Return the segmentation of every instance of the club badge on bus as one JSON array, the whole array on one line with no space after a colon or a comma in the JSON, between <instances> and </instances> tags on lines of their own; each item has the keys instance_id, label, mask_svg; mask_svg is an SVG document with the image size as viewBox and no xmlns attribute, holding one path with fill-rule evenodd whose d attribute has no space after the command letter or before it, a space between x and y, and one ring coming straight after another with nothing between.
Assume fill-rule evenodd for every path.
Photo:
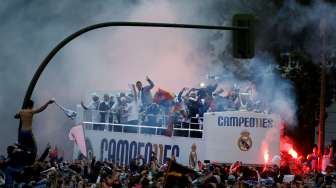
<instances>
[{"instance_id":1,"label":"club badge on bus","mask_svg":"<svg viewBox=\"0 0 336 188\"><path fill-rule=\"evenodd\" d=\"M247 131L243 131L239 134L241 134L240 138L238 140L238 146L241 151L248 151L252 146L252 140L250 136L250 133Z\"/></svg>"}]
</instances>

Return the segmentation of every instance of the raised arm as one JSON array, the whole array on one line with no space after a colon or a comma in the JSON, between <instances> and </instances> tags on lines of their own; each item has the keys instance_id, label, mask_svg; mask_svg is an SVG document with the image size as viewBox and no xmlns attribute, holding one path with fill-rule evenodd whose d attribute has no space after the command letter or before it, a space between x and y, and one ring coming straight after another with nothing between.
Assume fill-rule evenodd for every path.
<instances>
[{"instance_id":1,"label":"raised arm","mask_svg":"<svg viewBox=\"0 0 336 188\"><path fill-rule=\"evenodd\" d=\"M49 100L49 101L44 104L44 105L39 108L33 110L33 112L34 114L39 113L45 110L48 106L50 104L54 103L54 100Z\"/></svg>"},{"instance_id":2,"label":"raised arm","mask_svg":"<svg viewBox=\"0 0 336 188\"><path fill-rule=\"evenodd\" d=\"M83 101L81 101L81 105L84 110L88 110L88 109L87 105L86 107Z\"/></svg>"},{"instance_id":3,"label":"raised arm","mask_svg":"<svg viewBox=\"0 0 336 188\"><path fill-rule=\"evenodd\" d=\"M42 162L46 159L50 152L51 147L49 143L48 143L44 151L38 160L40 162Z\"/></svg>"},{"instance_id":4,"label":"raised arm","mask_svg":"<svg viewBox=\"0 0 336 188\"><path fill-rule=\"evenodd\" d=\"M137 98L138 100L136 89L134 84L132 84L132 90L134 97L135 102L137 102Z\"/></svg>"},{"instance_id":5,"label":"raised arm","mask_svg":"<svg viewBox=\"0 0 336 188\"><path fill-rule=\"evenodd\" d=\"M91 169L91 173L93 173L95 167L96 161L96 156L93 156L90 166Z\"/></svg>"},{"instance_id":6,"label":"raised arm","mask_svg":"<svg viewBox=\"0 0 336 188\"><path fill-rule=\"evenodd\" d=\"M185 86L179 93L177 97L178 101L181 102L182 102L182 96L185 90L186 92L187 88Z\"/></svg>"},{"instance_id":7,"label":"raised arm","mask_svg":"<svg viewBox=\"0 0 336 188\"><path fill-rule=\"evenodd\" d=\"M150 89L154 88L154 84L152 80L147 76L146 79L148 81L149 85L148 89L150 90Z\"/></svg>"}]
</instances>

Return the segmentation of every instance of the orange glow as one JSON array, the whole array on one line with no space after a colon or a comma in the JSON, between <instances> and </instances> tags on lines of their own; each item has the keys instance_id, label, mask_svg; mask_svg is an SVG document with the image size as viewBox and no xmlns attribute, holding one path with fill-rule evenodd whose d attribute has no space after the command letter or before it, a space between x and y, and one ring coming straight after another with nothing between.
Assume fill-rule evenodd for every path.
<instances>
[{"instance_id":1,"label":"orange glow","mask_svg":"<svg viewBox=\"0 0 336 188\"><path fill-rule=\"evenodd\" d=\"M267 164L269 159L269 155L268 151L265 151L264 154L264 158L265 164Z\"/></svg>"},{"instance_id":2,"label":"orange glow","mask_svg":"<svg viewBox=\"0 0 336 188\"><path fill-rule=\"evenodd\" d=\"M297 159L298 155L296 151L292 148L290 148L290 151L289 149L288 154L290 154L293 158Z\"/></svg>"}]
</instances>

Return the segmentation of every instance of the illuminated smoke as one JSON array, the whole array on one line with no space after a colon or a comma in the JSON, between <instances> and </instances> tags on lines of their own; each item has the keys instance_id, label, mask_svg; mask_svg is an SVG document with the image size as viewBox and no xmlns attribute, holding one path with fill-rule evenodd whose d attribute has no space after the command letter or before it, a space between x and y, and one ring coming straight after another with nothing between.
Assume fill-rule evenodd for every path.
<instances>
[{"instance_id":1,"label":"illuminated smoke","mask_svg":"<svg viewBox=\"0 0 336 188\"><path fill-rule=\"evenodd\" d=\"M269 155L268 150L265 150L264 153L264 163L267 164L268 164L269 160Z\"/></svg>"},{"instance_id":2,"label":"illuminated smoke","mask_svg":"<svg viewBox=\"0 0 336 188\"><path fill-rule=\"evenodd\" d=\"M124 90L129 84L139 80L143 81L146 75L150 76L157 85L170 91L175 92L186 86L190 87L197 86L205 77L208 72L224 75L225 81L219 83L226 94L234 83L247 84L251 81L257 84L254 89L256 95L262 96L268 101L274 112L280 115L288 124L296 125L296 103L294 93L290 83L279 76L272 68L275 63L273 57L267 52L269 43L285 46L293 42L283 35L296 34L308 25L314 26L322 12L334 12L329 16L330 26L335 27L334 21L335 10L323 3L316 3L311 10L297 6L293 1L284 1L286 6L275 18L269 14L272 8L254 9L259 11L254 13L261 13L260 20L267 18L271 19L260 32L266 32L258 35L257 52L256 57L249 62L236 62L230 56L230 32L219 32L188 30L160 29L132 29L127 28L105 29L85 34L69 44L58 54L48 67L37 86L33 97L38 105L51 97L55 97L68 108L75 109L80 100L91 91L99 91ZM0 70L0 105L7 108L1 108L0 119L5 126L1 126L1 132L10 134L2 135L1 146L1 153L5 153L6 146L15 142L18 123L13 116L19 108L27 85L38 65L51 49L66 36L84 26L107 21L150 21L218 25L230 25L232 14L239 12L249 12L255 8L269 3L265 1L250 1L254 3L233 0L198 1L140 1L136 0L92 1L85 4L78 0L40 1L16 1L3 1L0 7L0 14L2 21L0 40L5 45L0 52L0 56L3 61ZM45 146L48 142L58 144L68 151L72 148L69 142L64 142L67 138L67 133L74 122L65 119L64 114L52 106L44 113L36 117L35 122L36 137L40 148ZM291 29L287 33L280 29L281 35L275 34L276 41L269 40L269 28L285 21L284 27ZM281 19L289 15L287 9L294 5L295 8L302 12L300 19ZM314 52L317 42L309 39L307 48ZM265 137L265 143L269 141L270 137ZM243 79L240 75L247 75ZM68 158L72 154L66 153Z\"/></svg>"},{"instance_id":3,"label":"illuminated smoke","mask_svg":"<svg viewBox=\"0 0 336 188\"><path fill-rule=\"evenodd\" d=\"M288 154L289 154L295 159L299 158L298 157L298 153L292 148L290 148L288 152Z\"/></svg>"},{"instance_id":4,"label":"illuminated smoke","mask_svg":"<svg viewBox=\"0 0 336 188\"><path fill-rule=\"evenodd\" d=\"M144 81L147 74L155 83L156 87L161 87L175 93L185 86L192 87L197 86L201 81L203 69L199 64L204 64L203 54L196 49L199 43L199 31L195 30L168 29L158 28L111 28L90 32L74 40L59 52L51 62L41 77L32 97L37 106L49 99L54 97L67 108L75 110L81 99L87 100L86 96L93 91L106 92L128 90L128 84L134 83L138 80ZM0 55L5 63L1 64L0 75L0 98L1 106L9 106L1 109L0 118L5 126L1 126L1 132L11 133L2 136L1 153L5 153L5 149L7 145L14 143L17 133L18 121L12 118L20 107L26 87L38 65L51 49L66 36L84 26L109 21L141 21L178 23L190 23L184 15L196 14L194 5L189 5L189 11L179 9L180 4L176 4L166 1L134 1L130 0L114 1L96 1L85 4L75 1L59 0L61 1L27 2L20 2L8 1L1 4L0 14L3 19L0 40L8 46L0 51ZM34 130L39 149L43 148L48 142L56 144L67 151L71 151L72 143L67 141L67 134L74 122L67 119L61 111L54 106L50 106L45 112L34 119ZM71 156L71 152L65 152L67 159ZM15 79L12 74L16 73Z\"/></svg>"},{"instance_id":5,"label":"illuminated smoke","mask_svg":"<svg viewBox=\"0 0 336 188\"><path fill-rule=\"evenodd\" d=\"M297 159L299 154L298 153L294 148L294 144L292 140L289 137L283 136L282 135L281 140L280 151L288 154L294 158L295 159Z\"/></svg>"}]
</instances>

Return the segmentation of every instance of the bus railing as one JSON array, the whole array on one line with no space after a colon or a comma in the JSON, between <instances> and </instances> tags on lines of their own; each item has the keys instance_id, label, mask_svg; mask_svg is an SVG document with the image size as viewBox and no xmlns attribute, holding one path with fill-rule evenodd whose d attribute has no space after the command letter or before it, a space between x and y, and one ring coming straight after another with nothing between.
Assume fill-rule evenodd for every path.
<instances>
[{"instance_id":1,"label":"bus railing","mask_svg":"<svg viewBox=\"0 0 336 188\"><path fill-rule=\"evenodd\" d=\"M188 119L183 118L178 116L173 117L163 114L162 115L144 114L139 115L138 119L135 124L134 122L131 123L127 121L119 122L118 123L118 119L113 119L118 115L113 112L100 111L96 110L83 110L82 118L77 120L83 124L86 130L105 131L111 132L132 133L143 134L162 135L166 135L166 131L172 131L172 136L202 138L203 132L203 117L192 117ZM109 116L101 118L101 113L108 114L114 116L115 116L112 120ZM148 119L153 121L147 121Z\"/></svg>"}]
</instances>

